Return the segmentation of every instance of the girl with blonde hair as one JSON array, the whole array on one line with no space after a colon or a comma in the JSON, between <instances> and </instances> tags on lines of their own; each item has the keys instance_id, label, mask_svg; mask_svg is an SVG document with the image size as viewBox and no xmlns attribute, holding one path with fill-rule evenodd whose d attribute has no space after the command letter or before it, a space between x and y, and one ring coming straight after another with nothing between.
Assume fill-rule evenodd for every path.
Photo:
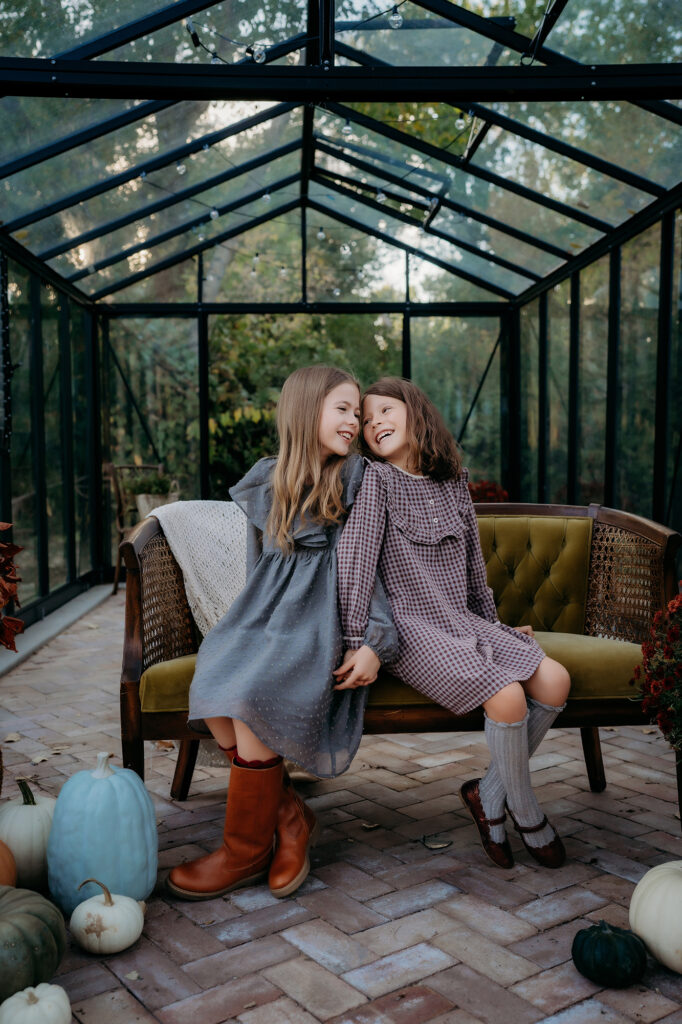
<instances>
[{"instance_id":1,"label":"girl with blonde hair","mask_svg":"<svg viewBox=\"0 0 682 1024\"><path fill-rule=\"evenodd\" d=\"M267 876L273 896L286 896L298 888L309 872L309 848L318 833L315 816L296 793L282 766L283 755L319 777L333 777L348 768L361 738L367 686L375 677L381 662L391 660L398 646L395 630L380 585L371 603L366 633L345 661L346 680L337 689L332 673L344 655L337 597L336 543L363 476L363 458L348 452L359 431L359 386L346 371L319 365L295 370L284 383L277 411L278 457L261 459L229 493L247 515L247 581L243 591L201 644L190 692L189 721L203 719L231 763L223 841L218 851L172 869L167 883L172 894L188 899L210 899Z\"/></svg>"}]
</instances>

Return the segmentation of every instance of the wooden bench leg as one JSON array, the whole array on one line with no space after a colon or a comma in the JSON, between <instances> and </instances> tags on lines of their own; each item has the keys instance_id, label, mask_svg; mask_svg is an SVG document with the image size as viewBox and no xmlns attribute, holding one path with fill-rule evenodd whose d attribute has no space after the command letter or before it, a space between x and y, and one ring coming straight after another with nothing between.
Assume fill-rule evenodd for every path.
<instances>
[{"instance_id":1,"label":"wooden bench leg","mask_svg":"<svg viewBox=\"0 0 682 1024\"><path fill-rule=\"evenodd\" d=\"M172 798L182 802L187 799L190 785L199 749L199 740L185 739L181 741L171 789Z\"/></svg>"},{"instance_id":2,"label":"wooden bench leg","mask_svg":"<svg viewBox=\"0 0 682 1024\"><path fill-rule=\"evenodd\" d=\"M606 782L600 742L599 731L597 727L581 727L581 735L583 750L590 787L593 792L602 792L606 787Z\"/></svg>"},{"instance_id":3,"label":"wooden bench leg","mask_svg":"<svg viewBox=\"0 0 682 1024\"><path fill-rule=\"evenodd\" d=\"M677 782L678 804L678 813L680 817L681 828L682 826L682 752L676 751L676 766Z\"/></svg>"},{"instance_id":4,"label":"wooden bench leg","mask_svg":"<svg viewBox=\"0 0 682 1024\"><path fill-rule=\"evenodd\" d=\"M132 770L137 773L140 779L144 781L144 743L142 739L136 739L132 740L122 740L122 753L123 767Z\"/></svg>"}]
</instances>

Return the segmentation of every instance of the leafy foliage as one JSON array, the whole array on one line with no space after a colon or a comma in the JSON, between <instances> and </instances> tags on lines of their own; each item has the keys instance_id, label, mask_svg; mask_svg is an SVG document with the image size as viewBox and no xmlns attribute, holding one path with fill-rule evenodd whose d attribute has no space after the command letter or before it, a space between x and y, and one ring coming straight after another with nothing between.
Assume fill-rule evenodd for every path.
<instances>
[{"instance_id":1,"label":"leafy foliage","mask_svg":"<svg viewBox=\"0 0 682 1024\"><path fill-rule=\"evenodd\" d=\"M666 739L676 751L682 752L682 594L678 594L668 604L665 610L656 611L650 633L650 638L642 644L643 665L635 667L633 683L640 682L643 710L658 726Z\"/></svg>"}]
</instances>

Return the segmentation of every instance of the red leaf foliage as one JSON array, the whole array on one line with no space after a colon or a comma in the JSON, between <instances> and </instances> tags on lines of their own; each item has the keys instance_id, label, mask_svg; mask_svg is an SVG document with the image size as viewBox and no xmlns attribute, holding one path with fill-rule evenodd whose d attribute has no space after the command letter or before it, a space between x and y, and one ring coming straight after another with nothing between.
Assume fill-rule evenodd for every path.
<instances>
[{"instance_id":1,"label":"red leaf foliage","mask_svg":"<svg viewBox=\"0 0 682 1024\"><path fill-rule=\"evenodd\" d=\"M3 615L1 609L12 599L18 606L17 583L22 580L17 574L17 568L14 562L14 556L24 549L12 543L0 541L0 645L16 652L15 636L24 631L24 624L20 619ZM0 532L10 529L11 524L0 523Z\"/></svg>"}]
</instances>

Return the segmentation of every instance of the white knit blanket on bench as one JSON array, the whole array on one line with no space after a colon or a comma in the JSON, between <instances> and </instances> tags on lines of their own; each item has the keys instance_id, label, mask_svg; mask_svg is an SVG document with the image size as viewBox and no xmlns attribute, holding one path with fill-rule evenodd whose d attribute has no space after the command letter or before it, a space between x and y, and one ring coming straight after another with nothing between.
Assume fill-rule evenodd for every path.
<instances>
[{"instance_id":1,"label":"white knit blanket on bench","mask_svg":"<svg viewBox=\"0 0 682 1024\"><path fill-rule=\"evenodd\" d=\"M203 637L221 619L244 586L246 577L247 517L235 502L197 501L180 501L157 507L148 514L158 518L172 553L182 572L188 603L197 626Z\"/></svg>"}]
</instances>

